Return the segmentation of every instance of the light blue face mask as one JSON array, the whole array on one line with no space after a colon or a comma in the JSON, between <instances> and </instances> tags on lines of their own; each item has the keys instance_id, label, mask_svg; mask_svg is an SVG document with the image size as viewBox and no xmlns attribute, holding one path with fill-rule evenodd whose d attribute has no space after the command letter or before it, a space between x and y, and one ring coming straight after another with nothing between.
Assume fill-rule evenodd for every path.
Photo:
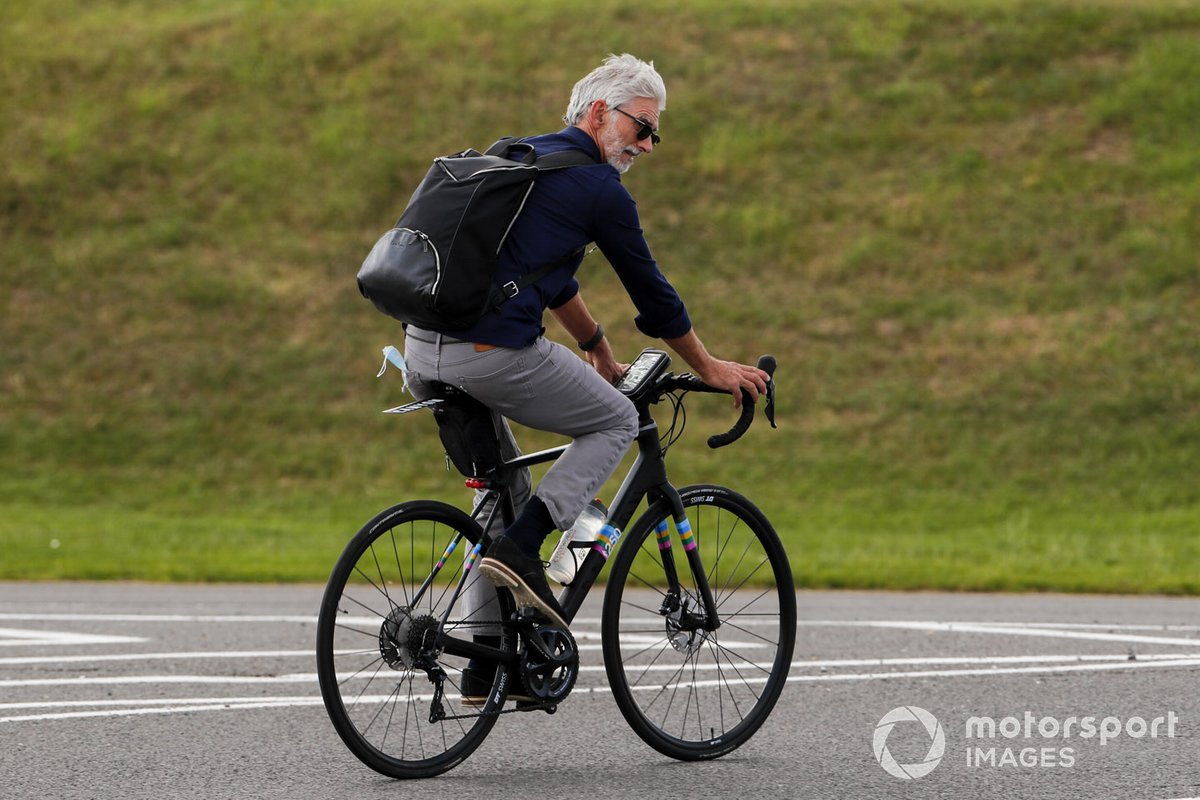
<instances>
[{"instance_id":1,"label":"light blue face mask","mask_svg":"<svg viewBox=\"0 0 1200 800\"><path fill-rule=\"evenodd\" d=\"M404 377L403 391L408 391L407 366L403 356L398 349L391 345L389 345L383 348L384 360L376 377L382 377L386 371L389 362L398 369L399 369Z\"/></svg>"}]
</instances>

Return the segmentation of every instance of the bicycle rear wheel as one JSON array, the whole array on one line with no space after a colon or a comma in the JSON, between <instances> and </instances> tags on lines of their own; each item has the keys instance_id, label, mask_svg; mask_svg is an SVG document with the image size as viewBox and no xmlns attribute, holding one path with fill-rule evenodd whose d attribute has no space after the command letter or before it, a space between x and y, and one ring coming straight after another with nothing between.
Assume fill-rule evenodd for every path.
<instances>
[{"instance_id":1,"label":"bicycle rear wheel","mask_svg":"<svg viewBox=\"0 0 1200 800\"><path fill-rule=\"evenodd\" d=\"M509 685L508 668L498 664L483 708L462 704L462 670L468 661L443 651L446 635L472 641L477 630L495 634L494 619L508 619L508 601L472 569L466 582L481 581L487 602L474 611L464 611L462 595L455 600L455 590L466 566L463 560L482 536L478 524L457 508L429 500L399 504L377 515L351 540L334 568L324 594L317 627L317 666L324 704L337 732L356 757L378 772L397 778L427 778L456 766L480 745L495 723ZM445 675L441 703L446 718L431 720L436 687L431 675L440 669ZM515 639L506 626L500 627L500 649L511 654ZM454 554L446 551L457 540Z\"/></svg>"},{"instance_id":2,"label":"bicycle rear wheel","mask_svg":"<svg viewBox=\"0 0 1200 800\"><path fill-rule=\"evenodd\" d=\"M795 596L787 556L769 522L751 502L731 490L709 484L684 488L681 495L721 623L717 631L704 631L702 596L682 547L665 548L666 534L655 535L670 519L670 507L664 500L654 504L625 534L609 576L603 609L602 638L605 667L617 704L634 731L648 744L665 755L682 760L712 759L729 753L747 741L767 719L786 681L794 646L796 617ZM678 591L672 589L664 559L673 560L678 576Z\"/></svg>"}]
</instances>

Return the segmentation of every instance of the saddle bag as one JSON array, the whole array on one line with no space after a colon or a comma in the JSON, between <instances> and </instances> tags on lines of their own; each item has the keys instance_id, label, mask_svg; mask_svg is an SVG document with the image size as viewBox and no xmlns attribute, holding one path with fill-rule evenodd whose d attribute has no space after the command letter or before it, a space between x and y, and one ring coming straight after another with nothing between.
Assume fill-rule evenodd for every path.
<instances>
[{"instance_id":1,"label":"saddle bag","mask_svg":"<svg viewBox=\"0 0 1200 800\"><path fill-rule=\"evenodd\" d=\"M436 405L432 409L438 425L439 435L449 461L465 478L488 478L494 475L503 462L496 430L496 425L492 412L483 404L463 391L445 385L440 395L445 401Z\"/></svg>"}]
</instances>

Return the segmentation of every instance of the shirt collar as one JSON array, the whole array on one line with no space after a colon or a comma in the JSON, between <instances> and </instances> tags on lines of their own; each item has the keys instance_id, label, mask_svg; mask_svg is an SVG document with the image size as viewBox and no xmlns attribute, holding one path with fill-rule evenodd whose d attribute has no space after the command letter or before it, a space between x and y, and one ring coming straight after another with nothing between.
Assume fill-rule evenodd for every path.
<instances>
[{"instance_id":1,"label":"shirt collar","mask_svg":"<svg viewBox=\"0 0 1200 800\"><path fill-rule=\"evenodd\" d=\"M574 144L581 148L598 163L602 163L600 151L592 137L580 128L575 126L570 126L560 131L560 134L566 137Z\"/></svg>"}]
</instances>

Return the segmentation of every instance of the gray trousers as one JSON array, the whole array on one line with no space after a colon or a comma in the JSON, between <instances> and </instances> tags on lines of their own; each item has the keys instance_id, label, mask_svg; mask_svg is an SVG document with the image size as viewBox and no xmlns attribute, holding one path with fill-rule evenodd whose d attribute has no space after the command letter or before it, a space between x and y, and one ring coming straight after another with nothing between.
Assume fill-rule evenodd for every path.
<instances>
[{"instance_id":1,"label":"gray trousers","mask_svg":"<svg viewBox=\"0 0 1200 800\"><path fill-rule=\"evenodd\" d=\"M573 441L545 475L535 491L560 530L567 530L603 483L610 477L638 434L638 416L633 404L570 349L542 337L524 349L496 348L477 352L473 344L409 326L405 343L406 379L414 397L422 400L432 395L431 380L456 386L492 409L499 417L501 447L506 459L521 454L506 420L571 437ZM477 575L471 575L464 597L464 614L472 614L472 620L493 620L496 616L480 602L494 594L488 585L476 587ZM531 477L526 469L515 480L513 497L518 513L530 495Z\"/></svg>"}]
</instances>

